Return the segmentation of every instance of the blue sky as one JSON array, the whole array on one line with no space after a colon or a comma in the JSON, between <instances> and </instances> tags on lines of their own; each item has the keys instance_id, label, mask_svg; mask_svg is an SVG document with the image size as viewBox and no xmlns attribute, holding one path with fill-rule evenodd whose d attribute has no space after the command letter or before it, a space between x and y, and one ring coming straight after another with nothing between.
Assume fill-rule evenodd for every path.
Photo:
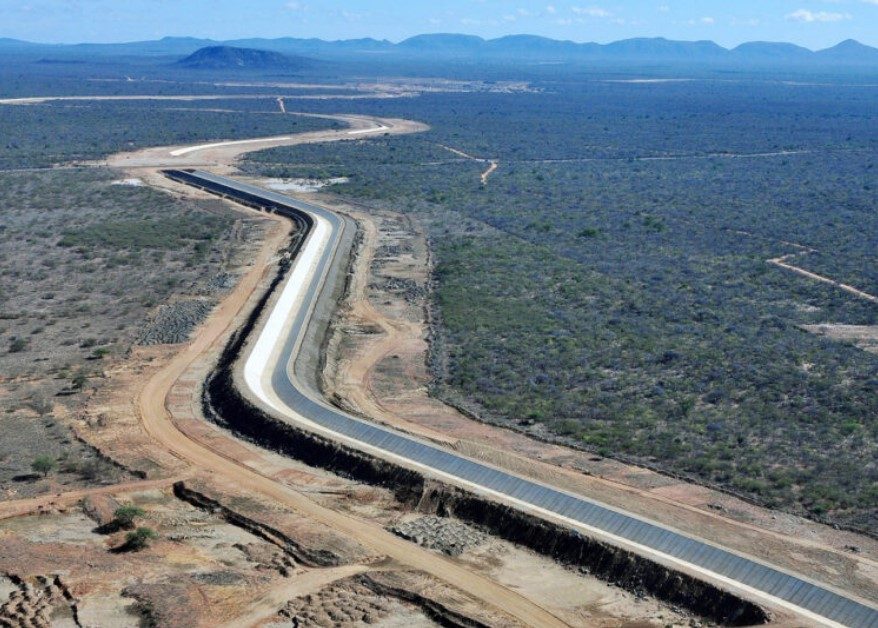
<instances>
[{"instance_id":1,"label":"blue sky","mask_svg":"<svg viewBox=\"0 0 878 628\"><path fill-rule=\"evenodd\" d=\"M789 41L812 48L826 47L849 37L878 47L878 0L574 0L525 0L513 1L487 0L0 0L0 36L47 42L112 42L188 35L225 40L240 37L316 37L334 39L372 36L396 41L423 32L462 32L491 37L517 33L531 33L562 39L605 42L635 36L663 36L676 39L710 39L727 46L750 40Z\"/></svg>"}]
</instances>

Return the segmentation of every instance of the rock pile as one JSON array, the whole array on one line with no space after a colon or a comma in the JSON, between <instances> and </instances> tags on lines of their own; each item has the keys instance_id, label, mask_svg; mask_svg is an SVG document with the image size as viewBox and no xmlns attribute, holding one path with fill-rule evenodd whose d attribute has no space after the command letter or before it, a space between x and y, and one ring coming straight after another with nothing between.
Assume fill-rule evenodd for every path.
<instances>
[{"instance_id":1,"label":"rock pile","mask_svg":"<svg viewBox=\"0 0 878 628\"><path fill-rule=\"evenodd\" d=\"M457 556L487 541L487 535L470 526L455 520L436 516L426 516L417 519L401 523L392 527L391 531L395 534L429 549L436 550L451 556Z\"/></svg>"}]
</instances>

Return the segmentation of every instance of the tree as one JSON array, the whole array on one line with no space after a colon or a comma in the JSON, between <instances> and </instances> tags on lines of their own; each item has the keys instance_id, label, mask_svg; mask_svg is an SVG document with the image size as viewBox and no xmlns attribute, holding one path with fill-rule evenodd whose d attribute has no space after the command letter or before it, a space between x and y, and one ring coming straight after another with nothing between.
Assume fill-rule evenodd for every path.
<instances>
[{"instance_id":1,"label":"tree","mask_svg":"<svg viewBox=\"0 0 878 628\"><path fill-rule=\"evenodd\" d=\"M144 510L137 506L130 504L121 506L114 511L114 520L120 528L130 529L134 528L135 520L136 518L143 517L145 514Z\"/></svg>"},{"instance_id":2,"label":"tree","mask_svg":"<svg viewBox=\"0 0 878 628\"><path fill-rule=\"evenodd\" d=\"M43 477L47 477L49 473L57 467L57 462L53 457L46 455L42 455L35 458L31 465L32 470L43 475Z\"/></svg>"},{"instance_id":3,"label":"tree","mask_svg":"<svg viewBox=\"0 0 878 628\"><path fill-rule=\"evenodd\" d=\"M126 543L124 547L132 551L139 551L149 546L150 541L157 538L158 534L152 529L148 527L138 527L137 529L130 532L126 535Z\"/></svg>"}]
</instances>

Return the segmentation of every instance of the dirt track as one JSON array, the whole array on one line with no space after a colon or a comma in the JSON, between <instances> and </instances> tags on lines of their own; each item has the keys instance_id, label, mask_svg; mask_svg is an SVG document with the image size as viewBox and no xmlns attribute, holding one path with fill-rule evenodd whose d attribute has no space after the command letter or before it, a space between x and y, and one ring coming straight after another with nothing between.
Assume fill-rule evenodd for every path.
<instances>
[{"instance_id":1,"label":"dirt track","mask_svg":"<svg viewBox=\"0 0 878 628\"><path fill-rule=\"evenodd\" d=\"M487 184L490 177L499 167L499 160L495 159L480 158L455 148L441 144L439 144L440 147L448 151L465 159L482 163L488 164L488 167L480 175L480 181L483 186Z\"/></svg>"},{"instance_id":2,"label":"dirt track","mask_svg":"<svg viewBox=\"0 0 878 628\"><path fill-rule=\"evenodd\" d=\"M244 490L258 492L360 542L377 553L385 555L408 567L423 571L481 599L488 605L509 613L527 625L560 626L566 624L543 608L519 594L491 580L401 539L373 523L334 511L318 504L310 498L272 478L261 474L193 439L175 426L166 407L166 399L175 382L201 354L216 348L271 266L271 260L285 239L286 229L278 228L268 238L249 272L242 277L234 291L222 302L186 347L147 382L137 396L137 407L145 431L171 454L202 470L229 478ZM198 165L209 160L212 164L227 168L243 152L284 144L351 139L344 131L305 134L281 140L273 138L258 142L212 145L203 150L186 153L182 158L170 155L170 149L160 148L108 159L111 165L129 168ZM405 121L380 120L381 128L374 131L376 120L368 118L346 118L358 133L355 137L378 133L402 133L423 130L425 126ZM163 180L153 175L146 180L153 184L162 184Z\"/></svg>"},{"instance_id":3,"label":"dirt track","mask_svg":"<svg viewBox=\"0 0 878 628\"><path fill-rule=\"evenodd\" d=\"M878 303L878 297L858 289L854 287L796 266L789 264L786 260L800 254L793 254L767 260L769 263L791 271L807 278L834 286L857 297L874 303Z\"/></svg>"},{"instance_id":4,"label":"dirt track","mask_svg":"<svg viewBox=\"0 0 878 628\"><path fill-rule=\"evenodd\" d=\"M74 503L86 497L97 495L108 495L148 490L158 488L167 488L186 476L173 476L173 477L150 480L136 481L64 492L25 499L7 501L0 504L0 520L21 516L37 512L43 512Z\"/></svg>"},{"instance_id":5,"label":"dirt track","mask_svg":"<svg viewBox=\"0 0 878 628\"><path fill-rule=\"evenodd\" d=\"M303 114L286 112L290 115L304 115L335 120L347 125L345 129L320 131L242 140L221 141L189 146L156 147L114 155L106 160L105 165L116 168L128 169L151 168L188 168L195 167L210 168L219 174L231 171L236 160L244 153L275 147L311 143L365 139L371 136L405 134L426 131L429 127L422 123L405 120L342 114L334 115Z\"/></svg>"}]
</instances>

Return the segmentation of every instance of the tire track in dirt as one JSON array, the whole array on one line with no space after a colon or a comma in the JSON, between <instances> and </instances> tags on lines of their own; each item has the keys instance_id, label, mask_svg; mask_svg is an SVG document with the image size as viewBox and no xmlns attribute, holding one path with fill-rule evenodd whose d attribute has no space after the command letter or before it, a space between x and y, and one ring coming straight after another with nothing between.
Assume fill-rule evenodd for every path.
<instances>
[{"instance_id":1,"label":"tire track in dirt","mask_svg":"<svg viewBox=\"0 0 878 628\"><path fill-rule=\"evenodd\" d=\"M465 159L482 163L488 163L488 168L479 175L482 186L487 185L489 177L499 168L499 160L495 158L482 158L476 157L461 150L442 144L438 144L438 146Z\"/></svg>"}]
</instances>

